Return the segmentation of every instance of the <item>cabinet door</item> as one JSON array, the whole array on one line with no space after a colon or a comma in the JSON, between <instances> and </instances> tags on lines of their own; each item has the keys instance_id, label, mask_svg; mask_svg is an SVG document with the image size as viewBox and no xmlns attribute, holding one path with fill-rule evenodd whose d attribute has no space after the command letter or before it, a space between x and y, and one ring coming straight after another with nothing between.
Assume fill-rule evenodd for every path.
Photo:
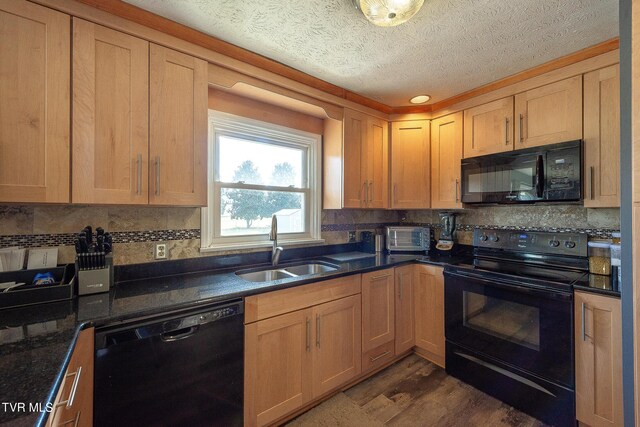
<instances>
[{"instance_id":1,"label":"cabinet door","mask_svg":"<svg viewBox=\"0 0 640 427\"><path fill-rule=\"evenodd\" d=\"M416 331L416 345L419 353L438 365L444 367L445 359L444 309L444 277L442 268L428 265L415 265L416 274L414 288Z\"/></svg>"},{"instance_id":2,"label":"cabinet door","mask_svg":"<svg viewBox=\"0 0 640 427\"><path fill-rule=\"evenodd\" d=\"M368 273L362 275L362 328L363 332L362 341L362 349L363 353L373 349L381 345L394 340L395 333L394 318L395 307L394 288L394 269L385 269L387 270L376 271Z\"/></svg>"},{"instance_id":3,"label":"cabinet door","mask_svg":"<svg viewBox=\"0 0 640 427\"><path fill-rule=\"evenodd\" d=\"M428 120L420 120L418 121L394 122L392 126L391 147L391 192L390 209L421 209L430 207L430 129Z\"/></svg>"},{"instance_id":4,"label":"cabinet door","mask_svg":"<svg viewBox=\"0 0 640 427\"><path fill-rule=\"evenodd\" d=\"M621 316L620 299L582 292L575 292L576 390L576 418L581 422L593 427L606 426L623 426L622 395L622 368L620 362L622 358Z\"/></svg>"},{"instance_id":5,"label":"cabinet door","mask_svg":"<svg viewBox=\"0 0 640 427\"><path fill-rule=\"evenodd\" d=\"M575 140L582 138L582 75L571 78L515 95L516 143L515 148L518 149Z\"/></svg>"},{"instance_id":6,"label":"cabinet door","mask_svg":"<svg viewBox=\"0 0 640 427\"><path fill-rule=\"evenodd\" d=\"M464 147L463 154L465 158L513 150L514 145L513 118L513 97L509 97L498 100L469 109L464 111Z\"/></svg>"},{"instance_id":7,"label":"cabinet door","mask_svg":"<svg viewBox=\"0 0 640 427\"><path fill-rule=\"evenodd\" d=\"M123 204L148 204L148 125L149 85L148 42L74 17L73 26L73 157L72 202L78 203Z\"/></svg>"},{"instance_id":8,"label":"cabinet door","mask_svg":"<svg viewBox=\"0 0 640 427\"><path fill-rule=\"evenodd\" d=\"M204 206L207 202L207 121L208 109L207 62L157 45L150 44L150 162L153 170L149 178L149 203L157 205L173 205Z\"/></svg>"},{"instance_id":9,"label":"cabinet door","mask_svg":"<svg viewBox=\"0 0 640 427\"><path fill-rule=\"evenodd\" d=\"M93 425L93 398L94 376L94 339L95 333L94 328L89 328L80 332L72 355L60 388L56 397L52 411L47 419L46 426L53 427L67 425L89 426Z\"/></svg>"},{"instance_id":10,"label":"cabinet door","mask_svg":"<svg viewBox=\"0 0 640 427\"><path fill-rule=\"evenodd\" d=\"M348 208L358 208L365 207L365 198L366 178L362 166L364 161L363 156L366 144L367 115L353 110L344 109L343 166L343 207Z\"/></svg>"},{"instance_id":11,"label":"cabinet door","mask_svg":"<svg viewBox=\"0 0 640 427\"><path fill-rule=\"evenodd\" d=\"M399 267L395 269L395 285L396 289L395 306L395 354L398 355L410 350L415 344L415 317L414 294L414 265Z\"/></svg>"},{"instance_id":12,"label":"cabinet door","mask_svg":"<svg viewBox=\"0 0 640 427\"><path fill-rule=\"evenodd\" d=\"M363 154L366 165L366 207L371 208L386 208L389 206L388 201L388 185L389 181L388 158L388 122L374 117L367 117L366 143L366 148Z\"/></svg>"},{"instance_id":13,"label":"cabinet door","mask_svg":"<svg viewBox=\"0 0 640 427\"><path fill-rule=\"evenodd\" d=\"M26 1L1 1L0 6L0 112L0 202L30 202L69 203L70 157L70 16Z\"/></svg>"},{"instance_id":14,"label":"cabinet door","mask_svg":"<svg viewBox=\"0 0 640 427\"><path fill-rule=\"evenodd\" d=\"M361 298L359 294L330 302L312 308L312 319L315 323L315 337L313 357L313 396L317 397L346 383L361 372Z\"/></svg>"},{"instance_id":15,"label":"cabinet door","mask_svg":"<svg viewBox=\"0 0 640 427\"><path fill-rule=\"evenodd\" d=\"M584 132L586 181L584 203L584 207L620 207L620 173L619 169L620 161L620 87L619 64L591 72L584 75Z\"/></svg>"},{"instance_id":16,"label":"cabinet door","mask_svg":"<svg viewBox=\"0 0 640 427\"><path fill-rule=\"evenodd\" d=\"M433 120L431 124L431 209L461 209L461 163L463 147L463 112L458 112Z\"/></svg>"},{"instance_id":17,"label":"cabinet door","mask_svg":"<svg viewBox=\"0 0 640 427\"><path fill-rule=\"evenodd\" d=\"M300 407L310 400L312 395L311 381L312 321L310 308L293 312L246 325L245 330L245 426L263 426Z\"/></svg>"}]
</instances>

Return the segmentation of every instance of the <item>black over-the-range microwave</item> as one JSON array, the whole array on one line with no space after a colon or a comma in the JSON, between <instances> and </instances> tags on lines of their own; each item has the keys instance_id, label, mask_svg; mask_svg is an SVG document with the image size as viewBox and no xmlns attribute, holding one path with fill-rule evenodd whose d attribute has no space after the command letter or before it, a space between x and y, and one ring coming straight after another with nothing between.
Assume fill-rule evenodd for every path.
<instances>
[{"instance_id":1,"label":"black over-the-range microwave","mask_svg":"<svg viewBox=\"0 0 640 427\"><path fill-rule=\"evenodd\" d=\"M463 159L461 163L462 188L462 203L493 203L504 204L543 202L581 201L582 173L582 140L561 143Z\"/></svg>"}]
</instances>

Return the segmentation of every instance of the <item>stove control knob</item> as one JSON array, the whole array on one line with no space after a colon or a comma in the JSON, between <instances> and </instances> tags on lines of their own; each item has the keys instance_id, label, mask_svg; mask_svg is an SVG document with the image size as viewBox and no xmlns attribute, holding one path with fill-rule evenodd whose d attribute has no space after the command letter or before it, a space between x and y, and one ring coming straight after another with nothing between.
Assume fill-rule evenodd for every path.
<instances>
[{"instance_id":1,"label":"stove control knob","mask_svg":"<svg viewBox=\"0 0 640 427\"><path fill-rule=\"evenodd\" d=\"M555 240L550 240L549 242L549 246L552 247L559 247L560 243L559 241L554 239Z\"/></svg>"},{"instance_id":2,"label":"stove control knob","mask_svg":"<svg viewBox=\"0 0 640 427\"><path fill-rule=\"evenodd\" d=\"M498 242L499 240L499 238L497 234L493 234L493 235L489 237L489 240L492 242Z\"/></svg>"},{"instance_id":3,"label":"stove control knob","mask_svg":"<svg viewBox=\"0 0 640 427\"><path fill-rule=\"evenodd\" d=\"M565 247L570 249L575 248L576 244L575 242L571 241L566 241L565 243Z\"/></svg>"},{"instance_id":4,"label":"stove control knob","mask_svg":"<svg viewBox=\"0 0 640 427\"><path fill-rule=\"evenodd\" d=\"M483 242L487 241L488 238L486 234L482 234L479 238L479 240Z\"/></svg>"}]
</instances>

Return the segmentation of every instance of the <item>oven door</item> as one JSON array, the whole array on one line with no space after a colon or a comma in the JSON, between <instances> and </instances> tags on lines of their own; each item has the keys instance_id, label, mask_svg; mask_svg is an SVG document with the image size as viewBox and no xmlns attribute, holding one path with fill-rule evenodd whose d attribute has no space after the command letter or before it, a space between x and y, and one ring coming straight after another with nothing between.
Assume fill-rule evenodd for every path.
<instances>
[{"instance_id":1,"label":"oven door","mask_svg":"<svg viewBox=\"0 0 640 427\"><path fill-rule=\"evenodd\" d=\"M447 340L453 343L571 388L574 384L573 365L573 293L529 287L466 273L445 271L445 332Z\"/></svg>"},{"instance_id":2,"label":"oven door","mask_svg":"<svg viewBox=\"0 0 640 427\"><path fill-rule=\"evenodd\" d=\"M522 203L539 201L544 199L544 153L533 153L528 152L520 154L504 153L462 160L462 203Z\"/></svg>"}]
</instances>

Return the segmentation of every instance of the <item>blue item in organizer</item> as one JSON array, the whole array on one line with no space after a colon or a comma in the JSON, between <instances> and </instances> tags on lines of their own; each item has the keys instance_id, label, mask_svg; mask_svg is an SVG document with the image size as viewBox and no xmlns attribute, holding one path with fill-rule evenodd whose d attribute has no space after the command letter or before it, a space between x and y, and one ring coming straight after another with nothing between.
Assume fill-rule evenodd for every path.
<instances>
[{"instance_id":1,"label":"blue item in organizer","mask_svg":"<svg viewBox=\"0 0 640 427\"><path fill-rule=\"evenodd\" d=\"M36 274L33 280L32 284L35 285L48 285L53 284L55 283L55 279L52 273L48 272L44 273L40 273Z\"/></svg>"}]
</instances>

